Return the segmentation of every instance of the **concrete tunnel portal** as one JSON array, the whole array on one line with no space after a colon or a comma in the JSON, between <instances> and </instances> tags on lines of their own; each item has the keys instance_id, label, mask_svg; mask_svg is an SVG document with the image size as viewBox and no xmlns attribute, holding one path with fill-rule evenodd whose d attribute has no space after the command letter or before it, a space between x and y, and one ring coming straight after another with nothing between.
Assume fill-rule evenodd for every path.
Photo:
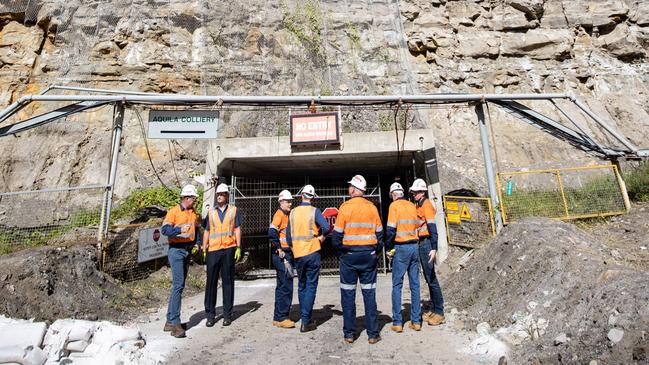
<instances>
[{"instance_id":1,"label":"concrete tunnel portal","mask_svg":"<svg viewBox=\"0 0 649 365\"><path fill-rule=\"evenodd\" d=\"M362 174L368 182L366 198L376 204L385 225L390 202L389 185L398 180L406 190L416 178L424 178L429 185L429 195L437 211L437 224L439 232L439 259L443 261L447 252L446 228L444 218L433 135L430 130L408 130L406 136L397 145L394 131L383 132L343 133L340 145L330 145L301 147L291 146L289 136L216 139L211 141L208 150L206 173L207 177L218 176L231 186L230 200L240 209L242 216L243 246L255 268L270 269L270 249L267 239L267 230L273 215L278 208L277 195L282 189L287 189L295 196L304 184L313 184L319 197L314 204L323 211L327 208L338 208L347 198L347 181L355 174ZM322 252L323 271L336 272L337 260L326 240ZM203 211L214 204L214 189L209 189L205 194ZM378 264L385 269L385 258Z\"/></svg>"}]
</instances>

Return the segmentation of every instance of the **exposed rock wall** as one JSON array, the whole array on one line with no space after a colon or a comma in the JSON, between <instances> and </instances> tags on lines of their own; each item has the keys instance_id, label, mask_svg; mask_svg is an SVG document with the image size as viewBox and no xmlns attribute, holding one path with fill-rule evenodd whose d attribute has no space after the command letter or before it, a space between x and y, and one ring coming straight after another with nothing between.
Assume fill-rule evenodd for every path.
<instances>
[{"instance_id":1,"label":"exposed rock wall","mask_svg":"<svg viewBox=\"0 0 649 365\"><path fill-rule=\"evenodd\" d=\"M649 46L649 5L635 0L588 1L554 0L362 1L253 1L243 2L114 0L90 3L54 0L31 1L15 0L0 5L0 102L3 106L25 94L37 93L52 83L155 92L246 95L329 94L343 95L454 92L572 92L637 144L648 146L649 128L646 57ZM105 181L111 112L106 108L0 141L1 190L5 191L56 185L95 183ZM455 106L417 111L410 127L427 125L435 130L445 191L464 186L484 191L484 173L475 114L471 107ZM492 122L499 166L501 170L593 163L592 159L491 107L488 116ZM165 182L187 181L192 173L201 172L206 150L205 143L149 141L150 155ZM118 183L118 195L138 186L156 184L144 145L138 117L132 110L127 115ZM240 109L223 112L222 137L286 134L286 110L262 112ZM344 131L386 129L392 126L391 112L366 109L344 112ZM576 109L566 105L583 128L602 138L602 133L593 124L586 124ZM557 119L560 115L550 104L530 103ZM42 104L21 111L23 118L44 109Z\"/></svg>"}]
</instances>

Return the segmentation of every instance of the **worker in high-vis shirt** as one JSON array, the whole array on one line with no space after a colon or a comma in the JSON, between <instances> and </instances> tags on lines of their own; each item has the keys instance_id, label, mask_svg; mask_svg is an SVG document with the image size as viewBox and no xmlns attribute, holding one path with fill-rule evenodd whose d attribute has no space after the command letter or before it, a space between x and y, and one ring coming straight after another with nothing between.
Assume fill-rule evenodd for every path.
<instances>
[{"instance_id":1,"label":"worker in high-vis shirt","mask_svg":"<svg viewBox=\"0 0 649 365\"><path fill-rule=\"evenodd\" d=\"M428 324L433 326L442 324L445 320L444 313L444 302L440 285L435 273L435 258L437 250L438 236L435 220L435 210L431 202L426 196L428 189L426 182L422 179L416 179L410 189L416 203L418 218L420 221L420 226L418 230L419 240L419 255L425 279L428 285L431 300L429 305L425 305L423 318Z\"/></svg>"},{"instance_id":2,"label":"worker in high-vis shirt","mask_svg":"<svg viewBox=\"0 0 649 365\"><path fill-rule=\"evenodd\" d=\"M291 249L288 245L286 237L287 228L291 209L293 196L288 190L282 190L278 197L279 207L273 217L268 231L268 235L271 246L272 260L273 265L276 271L276 282L274 311L272 324L277 327L284 328L295 328L295 323L289 317L289 312L292 304L293 292L293 275L292 268L294 265L294 261Z\"/></svg>"},{"instance_id":3,"label":"worker in high-vis shirt","mask_svg":"<svg viewBox=\"0 0 649 365\"><path fill-rule=\"evenodd\" d=\"M172 336L179 338L185 337L185 327L181 322L180 316L182 295L188 270L191 250L196 244L200 249L200 228L198 218L193 206L198 195L196 189L193 185L186 185L182 190L180 196L181 201L179 205L175 206L168 211L163 222L161 233L168 237L168 260L171 268L172 282L171 293L169 299L164 331L170 331Z\"/></svg>"},{"instance_id":4,"label":"worker in high-vis shirt","mask_svg":"<svg viewBox=\"0 0 649 365\"><path fill-rule=\"evenodd\" d=\"M332 244L340 256L340 271L341 303L343 314L343 328L344 342L353 343L355 339L356 325L356 308L355 299L357 282L360 281L365 311L365 323L369 343L374 344L380 341L378 314L376 300L376 285L378 257L383 247L383 228L377 208L373 203L363 197L367 184L363 176L355 175L349 182L348 193L351 198L341 205L337 217L332 239Z\"/></svg>"},{"instance_id":5,"label":"worker in high-vis shirt","mask_svg":"<svg viewBox=\"0 0 649 365\"><path fill-rule=\"evenodd\" d=\"M404 274L408 274L411 297L410 318L409 327L416 331L421 330L421 308L420 297L418 239L417 229L420 226L415 205L404 197L404 189L400 184L395 182L390 186L390 195L393 201L390 205L386 230L386 245L389 250L389 255L392 259L392 318L393 322L391 329L398 333L403 332L403 322L401 310L401 298Z\"/></svg>"},{"instance_id":6,"label":"worker in high-vis shirt","mask_svg":"<svg viewBox=\"0 0 649 365\"><path fill-rule=\"evenodd\" d=\"M234 276L235 262L240 259L241 251L241 220L237 207L229 204L229 189L226 184L222 183L216 187L216 207L209 209L203 224L205 228L203 240L203 249L207 252L206 259L206 285L204 302L206 318L206 327L215 326L216 318L215 308L217 295L217 284L220 275L222 283L223 307L223 326L231 325L234 297Z\"/></svg>"},{"instance_id":7,"label":"worker in high-vis shirt","mask_svg":"<svg viewBox=\"0 0 649 365\"><path fill-rule=\"evenodd\" d=\"M313 185L305 185L300 192L302 203L291 210L286 231L287 244L291 247L295 262L298 278L298 298L300 305L301 326L299 331L306 332L316 329L316 324L312 317L312 313L316 295L321 260L320 253L321 245L329 231L329 225L318 208L313 207L310 202L317 197Z\"/></svg>"}]
</instances>

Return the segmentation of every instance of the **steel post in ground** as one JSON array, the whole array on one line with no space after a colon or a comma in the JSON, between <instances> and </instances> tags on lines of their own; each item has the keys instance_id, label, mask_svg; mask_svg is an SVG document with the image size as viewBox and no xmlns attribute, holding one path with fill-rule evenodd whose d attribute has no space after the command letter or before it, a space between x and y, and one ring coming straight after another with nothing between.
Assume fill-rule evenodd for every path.
<instances>
[{"instance_id":1,"label":"steel post in ground","mask_svg":"<svg viewBox=\"0 0 649 365\"><path fill-rule=\"evenodd\" d=\"M111 152L110 169L108 174L106 191L100 219L98 253L100 256L103 251L103 243L106 239L108 235L108 231L110 223L110 218L112 207L112 201L115 181L116 179L117 166L120 149L121 137L125 108L123 103L117 103L115 106L113 122L113 137L111 143ZM100 265L103 265L103 260L99 259Z\"/></svg>"},{"instance_id":2,"label":"steel post in ground","mask_svg":"<svg viewBox=\"0 0 649 365\"><path fill-rule=\"evenodd\" d=\"M494 207L494 218L496 226L496 233L499 233L503 226L502 219L499 209L500 206L498 192L496 185L496 178L493 167L493 161L491 155L491 149L488 132L486 125L485 116L482 102L475 104L475 111L478 118L480 134L482 146L486 172L489 191L492 207Z\"/></svg>"}]
</instances>

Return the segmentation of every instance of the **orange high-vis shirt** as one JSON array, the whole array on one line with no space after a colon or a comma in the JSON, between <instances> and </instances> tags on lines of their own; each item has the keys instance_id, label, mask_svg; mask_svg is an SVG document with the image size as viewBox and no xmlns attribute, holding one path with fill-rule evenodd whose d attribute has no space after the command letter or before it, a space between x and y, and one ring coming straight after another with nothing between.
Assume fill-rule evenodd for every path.
<instances>
[{"instance_id":1,"label":"orange high-vis shirt","mask_svg":"<svg viewBox=\"0 0 649 365\"><path fill-rule=\"evenodd\" d=\"M289 220L289 216L280 209L278 209L275 213L272 219L270 228L275 228L278 232L279 240L281 248L285 249L289 247L286 239L286 230Z\"/></svg>"},{"instance_id":2,"label":"orange high-vis shirt","mask_svg":"<svg viewBox=\"0 0 649 365\"><path fill-rule=\"evenodd\" d=\"M427 224L435 224L435 218L436 212L430 200L425 197L421 206L417 203L417 214L420 221L419 233L419 237L429 236L430 234L427 227Z\"/></svg>"},{"instance_id":3,"label":"orange high-vis shirt","mask_svg":"<svg viewBox=\"0 0 649 365\"><path fill-rule=\"evenodd\" d=\"M387 226L396 229L395 243L404 243L410 241L417 241L418 239L417 230L420 225L420 221L418 217L416 205L405 199L400 199L391 203L389 209L388 221Z\"/></svg>"},{"instance_id":4,"label":"orange high-vis shirt","mask_svg":"<svg viewBox=\"0 0 649 365\"><path fill-rule=\"evenodd\" d=\"M336 220L334 231L344 234L342 242L343 246L356 246L377 245L377 240L376 233L381 232L383 228L377 208L372 202L362 197L355 197L341 204Z\"/></svg>"},{"instance_id":5,"label":"orange high-vis shirt","mask_svg":"<svg viewBox=\"0 0 649 365\"><path fill-rule=\"evenodd\" d=\"M171 243L186 243L195 241L196 229L198 225L198 219L194 209L188 209L182 210L178 204L168 211L163 222L163 225L170 225L173 227L180 227L181 233L174 237L169 237L168 242Z\"/></svg>"},{"instance_id":6,"label":"orange high-vis shirt","mask_svg":"<svg viewBox=\"0 0 649 365\"><path fill-rule=\"evenodd\" d=\"M321 249L321 244L318 235L319 229L316 223L315 215L316 213L316 208L309 205L302 205L292 209L289 217L293 256L296 258L304 257Z\"/></svg>"},{"instance_id":7,"label":"orange high-vis shirt","mask_svg":"<svg viewBox=\"0 0 649 365\"><path fill-rule=\"evenodd\" d=\"M222 223L215 208L210 209L208 215L209 221L208 232L209 230L208 252L230 248L236 246L235 225L235 220L237 212L237 208L229 204L227 210Z\"/></svg>"}]
</instances>

